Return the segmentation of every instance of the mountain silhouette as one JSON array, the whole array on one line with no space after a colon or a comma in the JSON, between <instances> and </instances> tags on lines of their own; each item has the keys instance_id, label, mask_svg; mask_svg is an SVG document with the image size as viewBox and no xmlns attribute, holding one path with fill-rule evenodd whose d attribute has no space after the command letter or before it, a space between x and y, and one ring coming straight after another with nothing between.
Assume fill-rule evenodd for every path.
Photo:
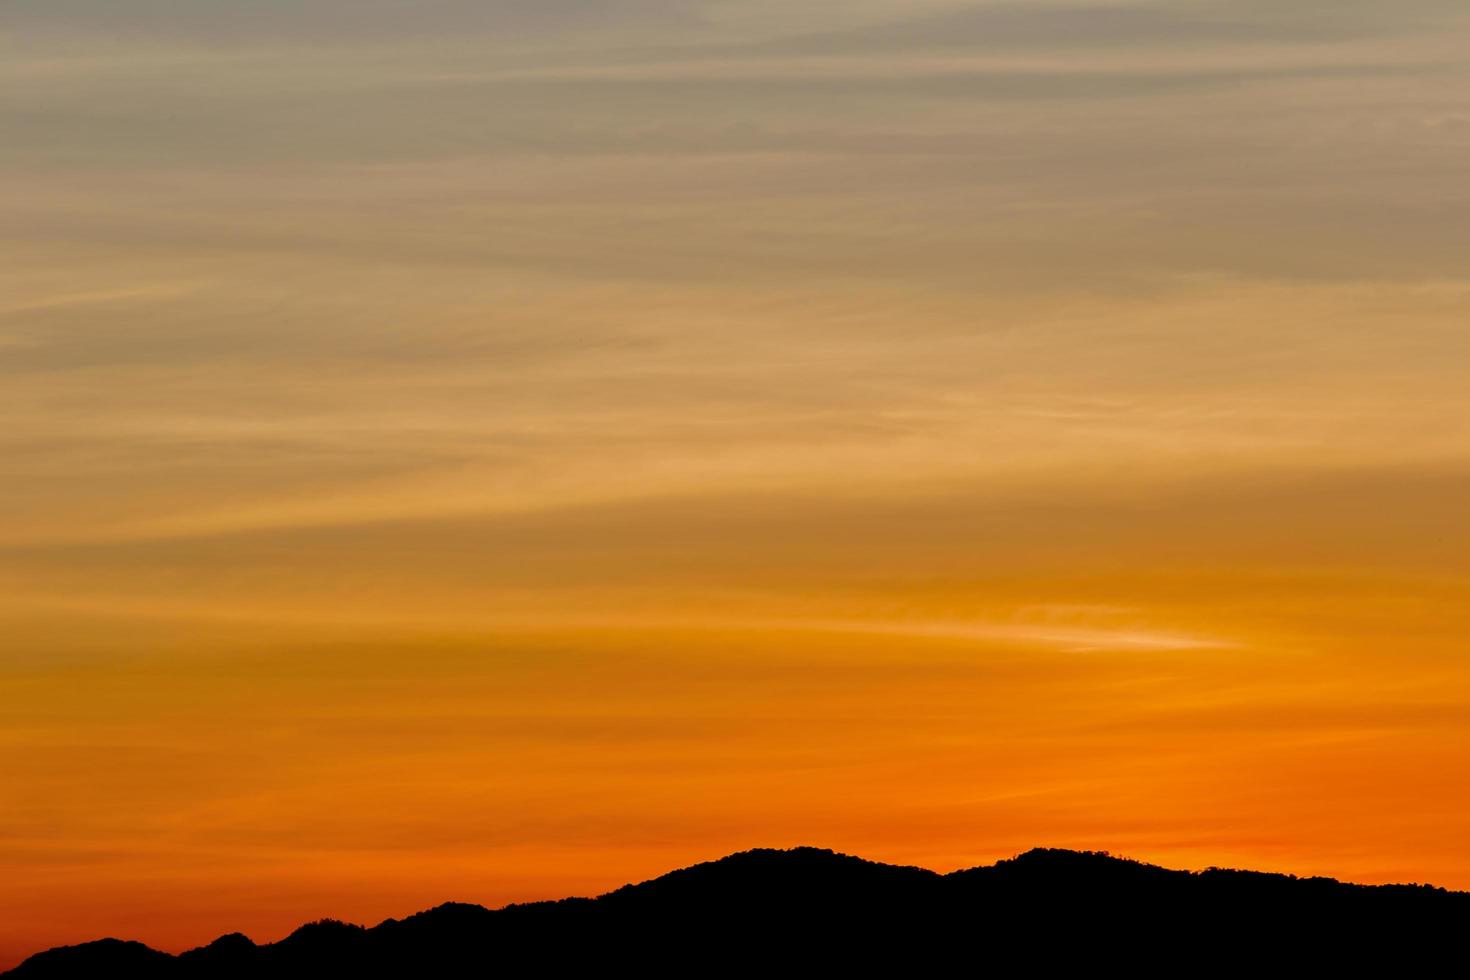
<instances>
[{"instance_id":1,"label":"mountain silhouette","mask_svg":"<svg viewBox=\"0 0 1470 980\"><path fill-rule=\"evenodd\" d=\"M308 923L278 942L258 945L237 932L174 957L135 942L107 939L38 953L4 976L8 980L78 978L452 977L503 974L564 975L612 969L647 975L1011 972L1102 968L1174 974L1225 965L1262 971L1380 968L1399 972L1462 960L1464 938L1470 935L1470 894L1423 885L1364 886L1327 879L1231 870L1175 871L1097 852L1037 849L997 863L942 875L922 868L884 865L821 848L746 851L592 897L513 905L496 910L455 902L368 928L330 920Z\"/></svg>"}]
</instances>

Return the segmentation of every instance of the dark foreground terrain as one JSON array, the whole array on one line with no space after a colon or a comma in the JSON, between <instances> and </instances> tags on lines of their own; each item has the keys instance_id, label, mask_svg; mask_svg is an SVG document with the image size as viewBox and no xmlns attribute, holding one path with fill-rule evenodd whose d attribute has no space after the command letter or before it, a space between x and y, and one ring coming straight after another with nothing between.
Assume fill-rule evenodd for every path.
<instances>
[{"instance_id":1,"label":"dark foreground terrain","mask_svg":"<svg viewBox=\"0 0 1470 980\"><path fill-rule=\"evenodd\" d=\"M1417 885L1370 886L1242 871L1177 872L1097 853L1037 849L998 864L946 874L875 863L818 848L743 852L599 896L488 909L452 903L369 928L332 921L309 923L279 942L259 946L237 933L174 957L137 943L110 939L39 953L5 976L9 980L40 978L428 977L562 975L616 971L635 975L788 974L1004 975L1103 970L1190 976L1218 965L1267 973L1333 968L1401 974L1426 970L1465 972L1470 945L1470 894Z\"/></svg>"}]
</instances>

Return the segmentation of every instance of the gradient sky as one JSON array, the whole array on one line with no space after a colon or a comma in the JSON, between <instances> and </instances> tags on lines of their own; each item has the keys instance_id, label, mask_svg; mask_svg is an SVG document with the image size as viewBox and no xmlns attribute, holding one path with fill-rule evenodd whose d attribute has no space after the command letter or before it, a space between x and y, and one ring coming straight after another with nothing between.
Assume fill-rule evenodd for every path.
<instances>
[{"instance_id":1,"label":"gradient sky","mask_svg":"<svg viewBox=\"0 0 1470 980\"><path fill-rule=\"evenodd\" d=\"M0 968L43 946L113 934L177 950L238 928L263 942L324 914L368 922L453 899L487 903L589 892L748 846L810 843L947 870L1039 845L1096 847L1177 866L1221 865L1470 886L1470 132L1470 12L1460 0L1164 0L5 0L0 23Z\"/></svg>"}]
</instances>

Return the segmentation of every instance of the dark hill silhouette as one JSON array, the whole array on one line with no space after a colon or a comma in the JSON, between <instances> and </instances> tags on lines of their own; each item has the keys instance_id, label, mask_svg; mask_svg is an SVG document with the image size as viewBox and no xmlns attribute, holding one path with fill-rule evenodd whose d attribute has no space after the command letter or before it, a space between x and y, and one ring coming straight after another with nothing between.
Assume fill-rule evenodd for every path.
<instances>
[{"instance_id":1,"label":"dark hill silhouette","mask_svg":"<svg viewBox=\"0 0 1470 980\"><path fill-rule=\"evenodd\" d=\"M816 848L750 851L673 872L599 896L509 906L496 910L454 902L370 928L327 920L303 926L278 943L259 945L236 933L176 957L113 939L41 952L4 976L10 980L57 978L451 977L502 974L561 975L613 969L656 975L924 972L963 968L966 973L1082 966L1177 974L1222 965L1264 970L1378 967L1399 972L1441 960L1459 963L1470 927L1470 894L1419 885L1362 886L1325 879L1229 870L1175 871L1099 853L1038 849L996 864L942 875L925 869L880 864Z\"/></svg>"}]
</instances>

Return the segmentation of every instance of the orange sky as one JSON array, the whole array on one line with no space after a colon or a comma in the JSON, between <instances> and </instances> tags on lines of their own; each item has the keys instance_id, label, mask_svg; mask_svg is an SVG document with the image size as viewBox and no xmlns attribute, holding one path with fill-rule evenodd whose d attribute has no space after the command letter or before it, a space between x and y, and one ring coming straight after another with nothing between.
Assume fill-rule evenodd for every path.
<instances>
[{"instance_id":1,"label":"orange sky","mask_svg":"<svg viewBox=\"0 0 1470 980\"><path fill-rule=\"evenodd\" d=\"M813 844L945 870L1040 845L1100 848L1184 868L1217 864L1470 888L1470 509L1470 196L1470 80L1461 58L1470 17L1449 0L1298 5L1251 0L811 0L434 3L239 5L216 0L17 0L0 13L0 967L45 946L114 934L177 950L238 928L263 942L321 915L370 922L452 899L489 903L596 891L747 846Z\"/></svg>"}]
</instances>

